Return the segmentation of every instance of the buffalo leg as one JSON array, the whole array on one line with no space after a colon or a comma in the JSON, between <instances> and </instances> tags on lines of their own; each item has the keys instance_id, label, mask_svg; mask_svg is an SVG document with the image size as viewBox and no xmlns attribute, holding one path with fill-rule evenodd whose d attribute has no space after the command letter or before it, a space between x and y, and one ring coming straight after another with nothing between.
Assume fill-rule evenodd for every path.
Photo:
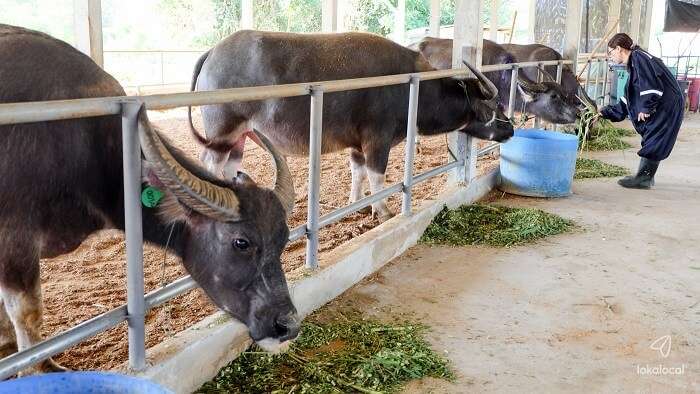
<instances>
[{"instance_id":1,"label":"buffalo leg","mask_svg":"<svg viewBox=\"0 0 700 394\"><path fill-rule=\"evenodd\" d=\"M380 143L366 148L363 146L363 151L367 152L365 156L367 160L366 165L370 188L373 195L380 191L385 187L386 176L385 172L387 167L390 147L389 143ZM381 221L386 221L395 215L387 207L385 199L372 204L372 216L377 218Z\"/></svg>"},{"instance_id":2,"label":"buffalo leg","mask_svg":"<svg viewBox=\"0 0 700 394\"><path fill-rule=\"evenodd\" d=\"M16 341L18 350L22 351L41 341L42 307L39 268L39 257L37 252L32 253L32 247L22 247L22 245L1 245L6 247L4 256L0 257L1 276L0 281L0 291L6 312L14 327ZM65 371L65 369L49 358L23 374L38 372Z\"/></svg>"},{"instance_id":3,"label":"buffalo leg","mask_svg":"<svg viewBox=\"0 0 700 394\"><path fill-rule=\"evenodd\" d=\"M363 188L363 184L364 180L367 176L365 157L363 153L355 149L351 149L350 164L352 179L349 203L353 203L364 197ZM359 211L365 214L370 213L370 208L368 207Z\"/></svg>"},{"instance_id":4,"label":"buffalo leg","mask_svg":"<svg viewBox=\"0 0 700 394\"><path fill-rule=\"evenodd\" d=\"M7 313L2 299L0 297L0 359L1 359L17 352L17 344L13 325Z\"/></svg>"}]
</instances>

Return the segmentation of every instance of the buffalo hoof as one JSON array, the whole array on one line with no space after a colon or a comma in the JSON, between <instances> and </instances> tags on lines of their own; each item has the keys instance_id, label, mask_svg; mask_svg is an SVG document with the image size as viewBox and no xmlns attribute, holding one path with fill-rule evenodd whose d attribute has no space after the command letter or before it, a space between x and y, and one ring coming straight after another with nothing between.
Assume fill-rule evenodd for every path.
<instances>
[{"instance_id":1,"label":"buffalo hoof","mask_svg":"<svg viewBox=\"0 0 700 394\"><path fill-rule=\"evenodd\" d=\"M372 219L377 219L381 223L385 222L395 216L395 214L390 211L380 212L373 211L372 214Z\"/></svg>"},{"instance_id":2,"label":"buffalo hoof","mask_svg":"<svg viewBox=\"0 0 700 394\"><path fill-rule=\"evenodd\" d=\"M47 373L60 372L66 372L70 370L53 361L54 360L50 358L32 367L18 373L17 376L20 377L39 374Z\"/></svg>"},{"instance_id":3,"label":"buffalo hoof","mask_svg":"<svg viewBox=\"0 0 700 394\"><path fill-rule=\"evenodd\" d=\"M372 210L371 206L367 206L357 211L358 213L365 214L369 214L373 211Z\"/></svg>"}]
</instances>

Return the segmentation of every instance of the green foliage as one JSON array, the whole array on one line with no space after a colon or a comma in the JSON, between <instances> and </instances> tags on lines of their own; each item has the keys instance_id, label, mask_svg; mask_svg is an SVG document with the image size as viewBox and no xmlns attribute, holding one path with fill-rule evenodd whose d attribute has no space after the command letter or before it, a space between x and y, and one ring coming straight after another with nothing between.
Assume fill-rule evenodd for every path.
<instances>
[{"instance_id":1,"label":"green foliage","mask_svg":"<svg viewBox=\"0 0 700 394\"><path fill-rule=\"evenodd\" d=\"M330 322L322 322L314 316L307 318L302 327L302 334L292 345L289 351L278 356L255 350L245 352L229 365L223 368L215 378L201 387L197 393L335 393L356 392L373 393L398 391L406 381L427 376L452 379L453 375L447 365L447 361L433 351L422 336L428 328L420 324L405 321L401 323L389 324L367 319L353 311L343 314L339 312L339 317Z\"/></svg>"},{"instance_id":2,"label":"green foliage","mask_svg":"<svg viewBox=\"0 0 700 394\"><path fill-rule=\"evenodd\" d=\"M576 179L596 178L603 177L614 177L628 175L629 171L623 167L609 164L599 160L583 158L577 158L576 165L576 169L574 177Z\"/></svg>"},{"instance_id":3,"label":"green foliage","mask_svg":"<svg viewBox=\"0 0 700 394\"><path fill-rule=\"evenodd\" d=\"M455 246L486 245L504 247L519 245L541 238L566 232L574 227L574 222L537 209L525 208L514 208L501 206L481 204L463 205L453 210L444 207L433 220L420 239L421 243L432 245L448 245Z\"/></svg>"}]
</instances>

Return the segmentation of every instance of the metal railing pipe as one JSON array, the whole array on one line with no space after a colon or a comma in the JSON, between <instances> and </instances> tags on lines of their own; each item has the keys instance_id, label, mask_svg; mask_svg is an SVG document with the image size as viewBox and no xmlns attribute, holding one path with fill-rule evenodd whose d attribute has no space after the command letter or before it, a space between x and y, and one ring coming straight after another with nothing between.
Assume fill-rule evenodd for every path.
<instances>
[{"instance_id":1,"label":"metal railing pipe","mask_svg":"<svg viewBox=\"0 0 700 394\"><path fill-rule=\"evenodd\" d=\"M514 121L515 103L516 96L517 92L517 85L518 73L519 67L516 65L512 66L511 79L510 90L509 95L508 118Z\"/></svg>"},{"instance_id":2,"label":"metal railing pipe","mask_svg":"<svg viewBox=\"0 0 700 394\"><path fill-rule=\"evenodd\" d=\"M145 369L145 309L144 288L142 218L140 202L141 186L141 151L138 132L138 114L143 104L135 99L124 103L122 113L123 166L124 174L124 192L127 271L127 295L129 358L129 365L132 370L139 371Z\"/></svg>"},{"instance_id":3,"label":"metal railing pipe","mask_svg":"<svg viewBox=\"0 0 700 394\"><path fill-rule=\"evenodd\" d=\"M346 216L362 209L386 198L393 194L403 190L403 183L397 183L395 184L363 198L320 217L319 222L319 228L321 228L334 223L340 220Z\"/></svg>"},{"instance_id":4,"label":"metal railing pipe","mask_svg":"<svg viewBox=\"0 0 700 394\"><path fill-rule=\"evenodd\" d=\"M413 178L412 184L414 185L424 181L430 178L447 172L455 168L459 167L463 165L463 160L456 160L430 170L418 175Z\"/></svg>"},{"instance_id":5,"label":"metal railing pipe","mask_svg":"<svg viewBox=\"0 0 700 394\"><path fill-rule=\"evenodd\" d=\"M323 89L319 87L312 87L311 91L310 112L309 164L308 185L307 235L306 254L306 267L310 269L314 269L318 268L318 248L319 240L318 236L319 226L320 198L320 166L322 142Z\"/></svg>"},{"instance_id":6,"label":"metal railing pipe","mask_svg":"<svg viewBox=\"0 0 700 394\"><path fill-rule=\"evenodd\" d=\"M411 201L412 191L411 193L413 167L415 151L415 146L417 130L417 117L419 94L420 79L417 77L412 77L410 82L407 128L407 134L405 148L404 174L402 204L402 215L407 216L411 216Z\"/></svg>"}]
</instances>

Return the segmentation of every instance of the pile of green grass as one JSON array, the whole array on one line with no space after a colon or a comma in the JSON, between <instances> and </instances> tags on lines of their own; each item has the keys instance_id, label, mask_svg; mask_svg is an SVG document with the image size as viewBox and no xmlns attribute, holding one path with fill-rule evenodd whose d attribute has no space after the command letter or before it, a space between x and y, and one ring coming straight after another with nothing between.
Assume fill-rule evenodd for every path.
<instances>
[{"instance_id":1,"label":"pile of green grass","mask_svg":"<svg viewBox=\"0 0 700 394\"><path fill-rule=\"evenodd\" d=\"M423 338L426 326L414 323L387 324L363 318L358 312L348 312L329 322L323 323L313 316L307 318L303 324L300 336L285 354L273 355L255 349L242 353L234 362L223 368L215 378L200 388L196 393L345 393L349 392L382 393L398 391L408 380L422 378L427 376L452 380L454 377L445 360L434 352Z\"/></svg>"},{"instance_id":2,"label":"pile of green grass","mask_svg":"<svg viewBox=\"0 0 700 394\"><path fill-rule=\"evenodd\" d=\"M595 125L591 128L581 128L580 124L584 122L579 121L577 133L579 140L579 145L582 150L591 151L605 151L620 150L629 148L632 146L621 138L635 135L634 131L614 126L610 121L603 119L599 119Z\"/></svg>"},{"instance_id":3,"label":"pile of green grass","mask_svg":"<svg viewBox=\"0 0 700 394\"><path fill-rule=\"evenodd\" d=\"M577 179L596 178L605 177L615 177L627 175L630 173L626 168L606 163L599 160L583 158L577 158L576 163L576 168L574 178Z\"/></svg>"},{"instance_id":4,"label":"pile of green grass","mask_svg":"<svg viewBox=\"0 0 700 394\"><path fill-rule=\"evenodd\" d=\"M515 208L482 204L473 205L463 205L453 210L445 208L435 217L420 239L421 243L432 245L449 245L453 246L486 245L503 247L518 245L533 241L540 238L565 232L575 227L574 222L540 210L528 208Z\"/></svg>"}]
</instances>

